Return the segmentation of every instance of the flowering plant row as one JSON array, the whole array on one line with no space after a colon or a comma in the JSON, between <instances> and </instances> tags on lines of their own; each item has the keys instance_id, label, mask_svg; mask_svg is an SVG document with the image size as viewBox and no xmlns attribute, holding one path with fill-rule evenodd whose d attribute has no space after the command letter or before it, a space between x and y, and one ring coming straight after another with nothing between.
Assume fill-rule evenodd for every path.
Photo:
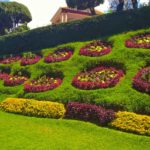
<instances>
[{"instance_id":1,"label":"flowering plant row","mask_svg":"<svg viewBox=\"0 0 150 150\"><path fill-rule=\"evenodd\" d=\"M8 78L9 74L8 74L4 72L0 72L0 80L4 80L4 79Z\"/></svg>"},{"instance_id":2,"label":"flowering plant row","mask_svg":"<svg viewBox=\"0 0 150 150\"><path fill-rule=\"evenodd\" d=\"M4 85L7 86L14 86L19 85L23 83L27 80L28 80L28 78L24 76L17 75L11 76L10 75L5 78L4 79Z\"/></svg>"},{"instance_id":3,"label":"flowering plant row","mask_svg":"<svg viewBox=\"0 0 150 150\"><path fill-rule=\"evenodd\" d=\"M105 125L114 119L115 113L113 110L105 109L103 107L95 105L83 103L73 102L71 102L67 104L66 109L66 117L68 118L80 120L89 121L95 123L99 125Z\"/></svg>"},{"instance_id":4,"label":"flowering plant row","mask_svg":"<svg viewBox=\"0 0 150 150\"><path fill-rule=\"evenodd\" d=\"M30 52L26 53L25 53L21 59L21 64L22 66L34 64L38 62L41 58L41 56L34 54Z\"/></svg>"},{"instance_id":5,"label":"flowering plant row","mask_svg":"<svg viewBox=\"0 0 150 150\"><path fill-rule=\"evenodd\" d=\"M89 71L82 72L78 74L74 77L72 81L72 85L78 88L87 90L100 88L104 88L111 87L115 85L119 82L120 78L123 77L124 74L122 70L118 70L112 67L107 67L99 66L101 67L97 67Z\"/></svg>"},{"instance_id":6,"label":"flowering plant row","mask_svg":"<svg viewBox=\"0 0 150 150\"><path fill-rule=\"evenodd\" d=\"M73 53L72 49L70 49L66 47L65 48L59 49L55 51L54 52L49 54L49 55L44 58L44 61L47 63L58 62L62 61L67 60L71 57Z\"/></svg>"},{"instance_id":7,"label":"flowering plant row","mask_svg":"<svg viewBox=\"0 0 150 150\"><path fill-rule=\"evenodd\" d=\"M106 42L98 40L99 41L94 41L81 48L79 53L80 55L91 56L99 56L107 54L112 51L110 50L112 49L110 44Z\"/></svg>"},{"instance_id":8,"label":"flowering plant row","mask_svg":"<svg viewBox=\"0 0 150 150\"><path fill-rule=\"evenodd\" d=\"M16 113L31 116L43 117L54 118L62 118L64 116L65 112L65 108L63 104L55 102L41 101L39 101L31 99L26 99L12 98L8 98L0 104L0 108L5 111L8 112Z\"/></svg>"},{"instance_id":9,"label":"flowering plant row","mask_svg":"<svg viewBox=\"0 0 150 150\"><path fill-rule=\"evenodd\" d=\"M116 115L115 119L109 124L109 126L114 128L128 132L131 132L144 135L149 135L150 137L150 116L143 115L139 115L131 112L118 112Z\"/></svg>"},{"instance_id":10,"label":"flowering plant row","mask_svg":"<svg viewBox=\"0 0 150 150\"><path fill-rule=\"evenodd\" d=\"M132 48L130 47L137 48L150 48L150 33L142 33L144 34L139 34L131 37L131 39L126 40L125 43L126 47Z\"/></svg>"},{"instance_id":11,"label":"flowering plant row","mask_svg":"<svg viewBox=\"0 0 150 150\"><path fill-rule=\"evenodd\" d=\"M40 77L39 79L30 81L24 84L24 90L27 92L42 92L46 91L51 90L59 86L60 84L61 86L62 80L59 78L52 78L45 76Z\"/></svg>"},{"instance_id":12,"label":"flowering plant row","mask_svg":"<svg viewBox=\"0 0 150 150\"><path fill-rule=\"evenodd\" d=\"M143 68L140 70L138 72L132 80L133 80L133 86L140 91L144 91L145 92L150 93L150 67L147 67Z\"/></svg>"}]
</instances>

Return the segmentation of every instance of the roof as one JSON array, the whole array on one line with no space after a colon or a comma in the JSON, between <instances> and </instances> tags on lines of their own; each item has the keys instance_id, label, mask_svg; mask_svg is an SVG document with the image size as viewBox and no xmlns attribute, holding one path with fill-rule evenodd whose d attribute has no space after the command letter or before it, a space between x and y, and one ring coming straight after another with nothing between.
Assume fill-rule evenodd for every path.
<instances>
[{"instance_id":1,"label":"roof","mask_svg":"<svg viewBox=\"0 0 150 150\"><path fill-rule=\"evenodd\" d=\"M51 21L55 20L56 17L61 13L71 13L83 15L87 16L91 16L91 13L87 11L79 10L71 9L67 7L62 7L58 9L58 10L52 18ZM104 13L100 11L98 11L96 10L96 14L101 15Z\"/></svg>"}]
</instances>

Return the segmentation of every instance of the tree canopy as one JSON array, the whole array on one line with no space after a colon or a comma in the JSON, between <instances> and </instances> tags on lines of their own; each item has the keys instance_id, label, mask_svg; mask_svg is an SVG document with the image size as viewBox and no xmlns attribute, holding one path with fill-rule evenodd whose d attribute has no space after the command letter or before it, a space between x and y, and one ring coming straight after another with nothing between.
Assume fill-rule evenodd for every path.
<instances>
[{"instance_id":1,"label":"tree canopy","mask_svg":"<svg viewBox=\"0 0 150 150\"><path fill-rule=\"evenodd\" d=\"M19 3L15 2L0 2L0 33L1 35L5 33L5 30L11 29L15 29L18 25L19 23L22 24L26 22L30 22L32 19L31 15L27 7Z\"/></svg>"},{"instance_id":2,"label":"tree canopy","mask_svg":"<svg viewBox=\"0 0 150 150\"><path fill-rule=\"evenodd\" d=\"M103 0L66 0L66 2L68 6L68 7L73 8L77 8L75 9L81 10L90 9L92 15L95 15L96 13L94 8L99 5L103 3L105 1Z\"/></svg>"}]
</instances>

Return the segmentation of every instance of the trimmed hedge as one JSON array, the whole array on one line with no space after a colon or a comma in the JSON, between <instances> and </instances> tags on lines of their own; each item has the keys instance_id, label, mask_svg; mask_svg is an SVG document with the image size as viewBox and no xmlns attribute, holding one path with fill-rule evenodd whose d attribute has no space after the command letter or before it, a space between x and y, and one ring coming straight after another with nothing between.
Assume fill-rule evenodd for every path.
<instances>
[{"instance_id":1,"label":"trimmed hedge","mask_svg":"<svg viewBox=\"0 0 150 150\"><path fill-rule=\"evenodd\" d=\"M118 13L107 14L105 15L93 17L78 21L71 22L63 24L49 26L32 30L28 32L18 33L20 34L14 34L6 36L0 37L0 55L2 54L19 53L25 51L39 50L45 48L54 46L74 41L79 41L88 40L104 36L107 36L131 30L135 30L149 27L150 25L150 16L149 14L150 10L150 6L149 6L136 10L131 10Z\"/></svg>"},{"instance_id":2,"label":"trimmed hedge","mask_svg":"<svg viewBox=\"0 0 150 150\"><path fill-rule=\"evenodd\" d=\"M131 132L144 135L149 135L150 137L150 116L143 115L139 115L131 112L118 112L116 115L116 119L111 122L109 126L114 128L128 132Z\"/></svg>"},{"instance_id":3,"label":"trimmed hedge","mask_svg":"<svg viewBox=\"0 0 150 150\"><path fill-rule=\"evenodd\" d=\"M43 117L52 118L62 118L64 116L65 112L65 108L63 104L54 102L43 101L39 101L31 99L26 99L12 98L8 98L0 104L0 108L5 111L8 112L16 113L31 116Z\"/></svg>"},{"instance_id":4,"label":"trimmed hedge","mask_svg":"<svg viewBox=\"0 0 150 150\"><path fill-rule=\"evenodd\" d=\"M75 119L80 120L89 121L93 123L95 123L99 125L108 125L106 124L110 122L114 119L115 113L113 110L105 109L103 107L95 105L83 103L73 102L71 102L67 104L66 109L66 118Z\"/></svg>"}]
</instances>

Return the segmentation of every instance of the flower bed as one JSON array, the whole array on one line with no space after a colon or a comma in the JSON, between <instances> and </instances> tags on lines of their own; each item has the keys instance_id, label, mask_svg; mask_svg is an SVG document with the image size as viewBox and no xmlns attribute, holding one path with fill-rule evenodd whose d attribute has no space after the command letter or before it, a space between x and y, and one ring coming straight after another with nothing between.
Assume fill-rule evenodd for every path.
<instances>
[{"instance_id":1,"label":"flower bed","mask_svg":"<svg viewBox=\"0 0 150 150\"><path fill-rule=\"evenodd\" d=\"M12 76L9 76L4 79L4 85L7 86L14 86L22 84L27 80L28 80L28 78L24 76L16 75Z\"/></svg>"},{"instance_id":2,"label":"flower bed","mask_svg":"<svg viewBox=\"0 0 150 150\"><path fill-rule=\"evenodd\" d=\"M101 88L105 88L114 86L115 85L119 82L120 79L124 74L122 70L118 70L112 67L97 67L89 71L82 72L78 74L74 77L72 81L72 85L78 88L86 90Z\"/></svg>"},{"instance_id":3,"label":"flower bed","mask_svg":"<svg viewBox=\"0 0 150 150\"><path fill-rule=\"evenodd\" d=\"M61 86L62 80L59 78L52 78L45 76L40 77L39 79L30 81L26 83L25 82L24 89L26 92L42 92L46 91L51 90L59 86L60 84Z\"/></svg>"},{"instance_id":4,"label":"flower bed","mask_svg":"<svg viewBox=\"0 0 150 150\"><path fill-rule=\"evenodd\" d=\"M107 54L111 52L111 45L109 43L102 41L98 40L100 41L94 41L81 48L79 53L80 55L91 56L99 56Z\"/></svg>"},{"instance_id":5,"label":"flower bed","mask_svg":"<svg viewBox=\"0 0 150 150\"><path fill-rule=\"evenodd\" d=\"M74 102L71 102L67 104L66 109L66 117L68 118L80 120L89 121L95 123L97 123L99 125L105 125L114 119L115 113L113 110L105 109L100 106L90 104Z\"/></svg>"},{"instance_id":6,"label":"flower bed","mask_svg":"<svg viewBox=\"0 0 150 150\"><path fill-rule=\"evenodd\" d=\"M133 48L150 48L150 33L142 33L144 34L139 34L131 37L131 39L126 40L125 43L126 47Z\"/></svg>"},{"instance_id":7,"label":"flower bed","mask_svg":"<svg viewBox=\"0 0 150 150\"><path fill-rule=\"evenodd\" d=\"M116 119L112 121L109 125L111 127L121 130L128 132L131 132L144 135L149 135L150 137L150 116L143 115L139 115L131 112L118 112L116 115Z\"/></svg>"},{"instance_id":8,"label":"flower bed","mask_svg":"<svg viewBox=\"0 0 150 150\"><path fill-rule=\"evenodd\" d=\"M0 72L0 80L4 80L4 79L8 78L9 75L8 74L4 72Z\"/></svg>"},{"instance_id":9,"label":"flower bed","mask_svg":"<svg viewBox=\"0 0 150 150\"><path fill-rule=\"evenodd\" d=\"M65 110L64 105L60 103L54 102L43 101L39 101L31 99L26 99L12 98L8 98L0 104L0 108L5 111L8 112L16 113L31 116L45 117L52 118L62 118L64 116Z\"/></svg>"},{"instance_id":10,"label":"flower bed","mask_svg":"<svg viewBox=\"0 0 150 150\"><path fill-rule=\"evenodd\" d=\"M13 56L11 57L5 58L0 60L0 63L5 64L10 64L17 61L21 59L21 56Z\"/></svg>"},{"instance_id":11,"label":"flower bed","mask_svg":"<svg viewBox=\"0 0 150 150\"><path fill-rule=\"evenodd\" d=\"M73 52L73 50L69 48L65 47L67 48L59 49L57 50L52 53L51 53L47 56L44 58L44 61L47 63L58 62L62 61L67 60L72 56Z\"/></svg>"},{"instance_id":12,"label":"flower bed","mask_svg":"<svg viewBox=\"0 0 150 150\"><path fill-rule=\"evenodd\" d=\"M138 72L132 80L133 80L133 86L140 91L141 91L145 92L150 93L150 67L145 67L147 68L143 68L140 70Z\"/></svg>"},{"instance_id":13,"label":"flower bed","mask_svg":"<svg viewBox=\"0 0 150 150\"><path fill-rule=\"evenodd\" d=\"M34 64L38 62L41 58L41 56L39 56L30 52L26 53L25 53L21 59L21 64L22 66Z\"/></svg>"}]
</instances>

